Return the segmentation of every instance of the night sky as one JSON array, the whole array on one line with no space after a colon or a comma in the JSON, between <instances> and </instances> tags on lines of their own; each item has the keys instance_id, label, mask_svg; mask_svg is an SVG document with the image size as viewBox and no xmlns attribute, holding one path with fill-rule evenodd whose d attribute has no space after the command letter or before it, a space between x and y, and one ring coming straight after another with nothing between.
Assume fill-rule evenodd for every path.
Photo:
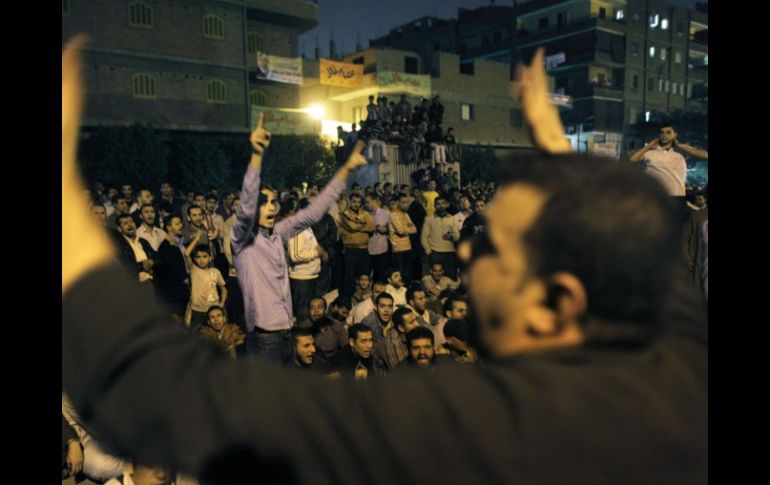
<instances>
[{"instance_id":1,"label":"night sky","mask_svg":"<svg viewBox=\"0 0 770 485\"><path fill-rule=\"evenodd\" d=\"M319 0L319 26L300 36L300 53L304 53L307 58L313 58L317 37L322 57L328 57L330 37L332 30L338 54L346 54L355 51L357 32L360 32L360 42L363 49L368 48L368 41L386 34L393 28L424 16L434 16L444 19L456 18L458 7L472 8L493 4L504 6L513 6L513 0L498 0L494 2L487 0ZM696 0L669 0L673 4L693 8ZM519 4L527 2L519 0Z\"/></svg>"}]
</instances>

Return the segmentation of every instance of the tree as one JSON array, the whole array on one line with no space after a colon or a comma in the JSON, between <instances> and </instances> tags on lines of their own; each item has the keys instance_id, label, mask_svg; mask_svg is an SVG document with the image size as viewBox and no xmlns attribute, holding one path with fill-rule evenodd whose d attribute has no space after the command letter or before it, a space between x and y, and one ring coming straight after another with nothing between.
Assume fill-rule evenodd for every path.
<instances>
[{"instance_id":1,"label":"tree","mask_svg":"<svg viewBox=\"0 0 770 485\"><path fill-rule=\"evenodd\" d=\"M265 156L262 172L265 182L277 187L289 187L300 186L302 182L324 184L333 176L336 170L334 154L330 146L317 135L274 135L271 139L270 146Z\"/></svg>"},{"instance_id":2,"label":"tree","mask_svg":"<svg viewBox=\"0 0 770 485\"><path fill-rule=\"evenodd\" d=\"M204 135L199 136L182 135L173 137L169 144L171 152L170 161L174 180L187 191L205 192L208 186L222 187L230 182L231 162L216 140L208 138Z\"/></svg>"},{"instance_id":3,"label":"tree","mask_svg":"<svg viewBox=\"0 0 770 485\"><path fill-rule=\"evenodd\" d=\"M167 145L168 136L166 132L144 125L137 124L127 127L99 127L90 132L81 142L81 163L86 181L90 183L98 181L116 183L125 182L140 186L155 187L167 176L169 149Z\"/></svg>"},{"instance_id":4,"label":"tree","mask_svg":"<svg viewBox=\"0 0 770 485\"><path fill-rule=\"evenodd\" d=\"M500 161L496 156L492 147L488 145L484 146L478 145L472 146L467 145L462 147L462 154L461 167L462 179L466 181L476 180L486 182L495 181L499 172Z\"/></svg>"}]
</instances>

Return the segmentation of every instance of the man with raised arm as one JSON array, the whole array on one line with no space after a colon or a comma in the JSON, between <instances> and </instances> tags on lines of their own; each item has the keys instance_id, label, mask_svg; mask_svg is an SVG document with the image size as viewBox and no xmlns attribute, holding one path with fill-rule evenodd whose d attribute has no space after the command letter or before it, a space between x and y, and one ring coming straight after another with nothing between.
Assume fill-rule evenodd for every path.
<instances>
[{"instance_id":1,"label":"man with raised arm","mask_svg":"<svg viewBox=\"0 0 770 485\"><path fill-rule=\"evenodd\" d=\"M364 145L361 141L354 148L348 160L313 202L307 207L294 215L275 223L278 207L277 193L270 187L261 185L260 173L264 154L270 143L270 133L263 128L264 115L260 114L256 127L250 137L252 156L243 181L240 199L241 205L231 232L231 243L238 280L243 293L246 325L248 331L247 346L248 353L280 366L288 360L292 352L292 346L290 330L293 325L293 312L284 245L294 236L319 221L344 190L346 181L350 173L367 162L361 154Z\"/></svg>"}]
</instances>

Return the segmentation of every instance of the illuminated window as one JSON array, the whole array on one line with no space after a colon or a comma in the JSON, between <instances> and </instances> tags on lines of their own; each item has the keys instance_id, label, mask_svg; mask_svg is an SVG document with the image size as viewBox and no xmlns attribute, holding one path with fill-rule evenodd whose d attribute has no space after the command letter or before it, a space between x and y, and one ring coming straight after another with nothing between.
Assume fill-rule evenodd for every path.
<instances>
[{"instance_id":1,"label":"illuminated window","mask_svg":"<svg viewBox=\"0 0 770 485\"><path fill-rule=\"evenodd\" d=\"M135 98L146 99L156 99L157 95L156 90L156 84L155 77L146 73L140 73L134 75L132 79L133 95Z\"/></svg>"},{"instance_id":2,"label":"illuminated window","mask_svg":"<svg viewBox=\"0 0 770 485\"><path fill-rule=\"evenodd\" d=\"M263 43L264 45L264 39L261 33L251 31L253 32L248 33L248 53L264 52Z\"/></svg>"},{"instance_id":3,"label":"illuminated window","mask_svg":"<svg viewBox=\"0 0 770 485\"><path fill-rule=\"evenodd\" d=\"M680 64L682 63L682 55L681 51L674 51L674 59L675 63Z\"/></svg>"},{"instance_id":4,"label":"illuminated window","mask_svg":"<svg viewBox=\"0 0 770 485\"><path fill-rule=\"evenodd\" d=\"M654 58L655 56L655 47L653 46L652 45L649 49L649 56L650 58Z\"/></svg>"},{"instance_id":5,"label":"illuminated window","mask_svg":"<svg viewBox=\"0 0 770 485\"><path fill-rule=\"evenodd\" d=\"M616 21L617 20L623 20L624 18L624 11L622 10L617 10L615 14Z\"/></svg>"},{"instance_id":6,"label":"illuminated window","mask_svg":"<svg viewBox=\"0 0 770 485\"><path fill-rule=\"evenodd\" d=\"M659 92L663 92L664 88L664 80L661 78L659 78L658 81L658 90Z\"/></svg>"},{"instance_id":7,"label":"illuminated window","mask_svg":"<svg viewBox=\"0 0 770 485\"><path fill-rule=\"evenodd\" d=\"M266 96L264 91L255 89L250 91L249 98L250 106L266 106Z\"/></svg>"},{"instance_id":8,"label":"illuminated window","mask_svg":"<svg viewBox=\"0 0 770 485\"><path fill-rule=\"evenodd\" d=\"M659 14L654 14L649 16L649 27L654 28L658 26L660 22L660 19Z\"/></svg>"},{"instance_id":9,"label":"illuminated window","mask_svg":"<svg viewBox=\"0 0 770 485\"><path fill-rule=\"evenodd\" d=\"M667 94L669 92L670 88L670 81L668 80L666 80L664 84L664 90Z\"/></svg>"},{"instance_id":10,"label":"illuminated window","mask_svg":"<svg viewBox=\"0 0 770 485\"><path fill-rule=\"evenodd\" d=\"M207 82L206 86L207 90L207 102L211 103L224 104L227 102L227 88L225 83L219 80L212 80Z\"/></svg>"},{"instance_id":11,"label":"illuminated window","mask_svg":"<svg viewBox=\"0 0 770 485\"><path fill-rule=\"evenodd\" d=\"M667 18L666 20L665 18L661 20L660 25L662 30L667 30L669 26L669 22Z\"/></svg>"},{"instance_id":12,"label":"illuminated window","mask_svg":"<svg viewBox=\"0 0 770 485\"><path fill-rule=\"evenodd\" d=\"M462 104L461 107L461 119L464 120L472 120L473 118L473 105L467 104Z\"/></svg>"},{"instance_id":13,"label":"illuminated window","mask_svg":"<svg viewBox=\"0 0 770 485\"><path fill-rule=\"evenodd\" d=\"M649 122L651 117L651 113L650 111L646 111L645 114L645 122Z\"/></svg>"},{"instance_id":14,"label":"illuminated window","mask_svg":"<svg viewBox=\"0 0 770 485\"><path fill-rule=\"evenodd\" d=\"M215 39L224 39L224 20L220 17L213 15L208 14L203 17L203 34L204 38Z\"/></svg>"},{"instance_id":15,"label":"illuminated window","mask_svg":"<svg viewBox=\"0 0 770 485\"><path fill-rule=\"evenodd\" d=\"M130 26L146 28L152 28L154 24L153 17L153 10L151 6L144 2L137 1L129 3L129 24Z\"/></svg>"},{"instance_id":16,"label":"illuminated window","mask_svg":"<svg viewBox=\"0 0 770 485\"><path fill-rule=\"evenodd\" d=\"M636 124L637 118L637 110L634 108L630 108L629 115L629 124Z\"/></svg>"},{"instance_id":17,"label":"illuminated window","mask_svg":"<svg viewBox=\"0 0 770 485\"><path fill-rule=\"evenodd\" d=\"M660 56L661 60L666 60L667 54L667 49L665 48L661 48L660 52Z\"/></svg>"}]
</instances>

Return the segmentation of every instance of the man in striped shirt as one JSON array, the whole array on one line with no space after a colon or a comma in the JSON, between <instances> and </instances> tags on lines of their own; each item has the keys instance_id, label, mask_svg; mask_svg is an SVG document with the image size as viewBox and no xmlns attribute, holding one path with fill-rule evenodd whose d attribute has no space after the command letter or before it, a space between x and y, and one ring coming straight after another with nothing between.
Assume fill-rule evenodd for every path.
<instances>
[{"instance_id":1,"label":"man in striped shirt","mask_svg":"<svg viewBox=\"0 0 770 485\"><path fill-rule=\"evenodd\" d=\"M289 359L293 352L290 331L293 324L293 312L284 245L294 236L319 221L344 190L348 175L367 162L361 154L363 143L357 144L346 162L315 200L306 208L276 224L275 217L278 212L277 193L269 187L261 187L260 173L264 153L270 143L270 133L263 128L262 113L255 128L250 137L252 152L251 160L244 177L240 199L241 205L236 215L236 221L231 230L231 242L238 279L243 293L247 331L247 349L249 353L266 361L281 365Z\"/></svg>"}]
</instances>

